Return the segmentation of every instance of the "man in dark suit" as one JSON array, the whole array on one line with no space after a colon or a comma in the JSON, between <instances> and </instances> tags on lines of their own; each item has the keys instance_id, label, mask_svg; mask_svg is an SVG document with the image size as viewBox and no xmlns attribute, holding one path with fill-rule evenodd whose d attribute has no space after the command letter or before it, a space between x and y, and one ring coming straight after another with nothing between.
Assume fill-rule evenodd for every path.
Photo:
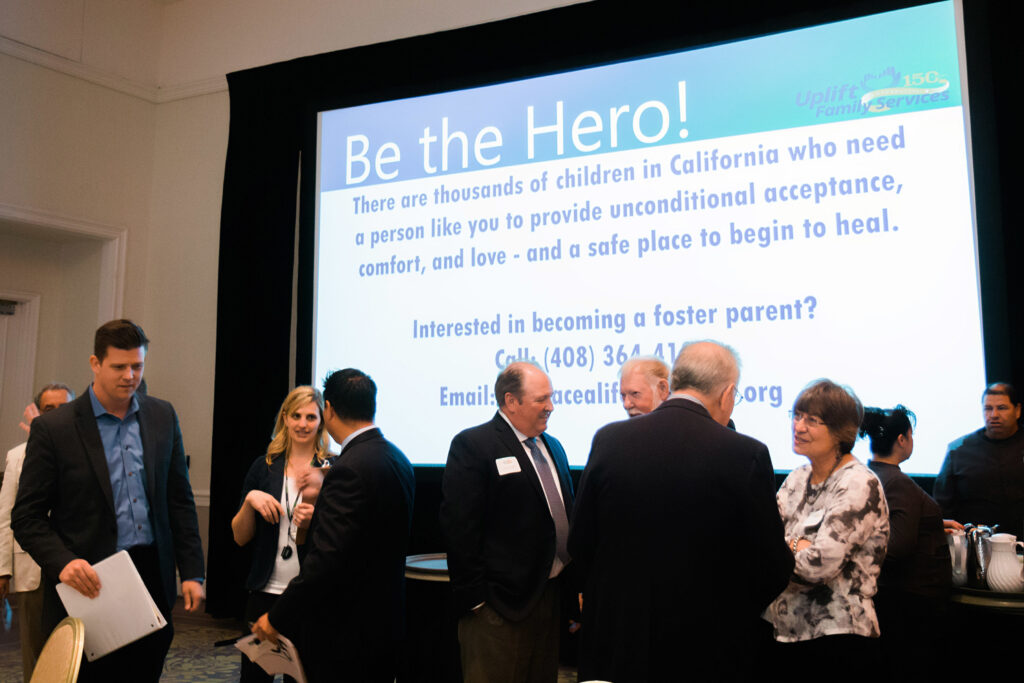
<instances>
[{"instance_id":1,"label":"man in dark suit","mask_svg":"<svg viewBox=\"0 0 1024 683\"><path fill-rule=\"evenodd\" d=\"M456 607L465 612L458 623L464 682L554 682L557 678L559 638L559 577L570 560L565 547L568 531L568 511L572 509L573 493L566 456L558 440L544 433L553 408L551 383L545 373L533 364L511 363L498 377L494 392L500 410L490 422L461 432L452 440L442 484L441 529L447 541L449 571Z\"/></svg>"},{"instance_id":2,"label":"man in dark suit","mask_svg":"<svg viewBox=\"0 0 1024 683\"><path fill-rule=\"evenodd\" d=\"M746 665L758 666L752 645L759 626L758 615L786 586L794 564L776 506L773 468L766 445L728 429L739 372L737 360L729 348L710 341L684 345L672 372L672 396L650 414L605 426L596 433L577 499L568 547L583 583L580 680L600 679L624 683L640 681L744 679Z\"/></svg>"},{"instance_id":3,"label":"man in dark suit","mask_svg":"<svg viewBox=\"0 0 1024 683\"><path fill-rule=\"evenodd\" d=\"M405 558L412 518L415 482L412 467L401 451L385 439L373 422L376 405L376 386L370 377L356 369L345 369L333 373L324 381L325 425L332 438L341 444L341 454L333 460L316 501L307 542L310 546L299 575L293 580L268 614L262 615L252 629L260 638L276 641L279 632L294 641L309 681L392 682L395 678L405 621L404 584Z\"/></svg>"},{"instance_id":4,"label":"man in dark suit","mask_svg":"<svg viewBox=\"0 0 1024 683\"><path fill-rule=\"evenodd\" d=\"M127 320L113 320L97 329L90 365L95 379L79 399L33 420L11 523L17 540L43 570L45 590L43 602L44 624L51 629L65 614L54 587L59 580L91 598L103 590L93 564L121 550L127 550L169 626L91 663L83 662L81 680L158 680L174 632L169 620L176 595L175 566L180 571L185 608L198 611L203 597L203 554L178 420L172 405L163 400L137 394L149 341L140 327Z\"/></svg>"}]
</instances>

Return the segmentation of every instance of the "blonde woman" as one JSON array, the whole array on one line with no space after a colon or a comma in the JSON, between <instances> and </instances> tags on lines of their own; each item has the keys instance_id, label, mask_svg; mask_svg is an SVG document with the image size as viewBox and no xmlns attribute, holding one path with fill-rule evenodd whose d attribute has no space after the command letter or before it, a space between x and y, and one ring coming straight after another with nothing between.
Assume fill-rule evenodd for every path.
<instances>
[{"instance_id":1,"label":"blonde woman","mask_svg":"<svg viewBox=\"0 0 1024 683\"><path fill-rule=\"evenodd\" d=\"M293 578L299 573L300 530L308 527L313 511L313 504L303 501L299 481L311 468L320 467L328 454L323 418L323 400L319 391L310 386L298 386L287 395L279 411L270 444L265 455L256 459L250 468L243 485L241 506L231 522L235 542L242 547L254 540L252 565L246 584L249 594L246 609L246 620L251 621L268 611ZM243 655L240 680L244 682L274 680Z\"/></svg>"}]
</instances>

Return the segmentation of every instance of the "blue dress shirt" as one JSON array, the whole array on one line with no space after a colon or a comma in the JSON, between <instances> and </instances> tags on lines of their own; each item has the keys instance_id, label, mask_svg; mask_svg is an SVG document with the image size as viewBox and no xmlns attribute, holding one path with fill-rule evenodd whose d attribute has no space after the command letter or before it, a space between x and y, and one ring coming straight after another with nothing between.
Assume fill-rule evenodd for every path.
<instances>
[{"instance_id":1,"label":"blue dress shirt","mask_svg":"<svg viewBox=\"0 0 1024 683\"><path fill-rule=\"evenodd\" d=\"M155 540L150 521L150 510L145 488L145 476L141 432L138 418L139 404L135 395L123 420L109 413L98 400L90 386L88 392L107 460L117 524L117 551L140 545L152 545Z\"/></svg>"}]
</instances>

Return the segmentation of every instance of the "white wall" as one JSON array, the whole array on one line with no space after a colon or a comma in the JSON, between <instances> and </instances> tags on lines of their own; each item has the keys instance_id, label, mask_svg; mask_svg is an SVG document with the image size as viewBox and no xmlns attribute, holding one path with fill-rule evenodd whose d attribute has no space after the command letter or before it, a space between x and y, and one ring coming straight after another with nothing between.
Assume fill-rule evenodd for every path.
<instances>
[{"instance_id":1,"label":"white wall","mask_svg":"<svg viewBox=\"0 0 1024 683\"><path fill-rule=\"evenodd\" d=\"M192 455L192 484L202 498L209 491L216 319L219 230L222 182L226 152L229 104L226 92L159 105L157 114L153 180L149 198L149 241L144 255L146 278L144 289L146 332L152 341L146 372L148 387L155 394L172 400L179 414L187 452Z\"/></svg>"},{"instance_id":2,"label":"white wall","mask_svg":"<svg viewBox=\"0 0 1024 683\"><path fill-rule=\"evenodd\" d=\"M96 240L37 230L28 231L8 223L0 222L0 292L31 293L39 296L38 326L40 333L35 350L34 387L23 395L13 395L6 385L0 410L3 416L0 432L4 437L0 452L4 452L26 438L17 425L23 409L40 385L56 381L67 383L77 392L85 388L92 377L86 362L91 351L92 336L89 331L99 314L99 264L102 259L102 244ZM9 349L17 357L23 357L22 350Z\"/></svg>"},{"instance_id":3,"label":"white wall","mask_svg":"<svg viewBox=\"0 0 1024 683\"><path fill-rule=\"evenodd\" d=\"M39 385L54 381L64 381L77 390L85 386L90 377L87 363L65 380L65 373L69 371L68 357L74 352L72 345L63 343L67 336L78 336L71 341L83 344L84 358L88 358L91 342L64 322L62 311L66 291L60 242L55 239L40 238L31 235L0 231L0 289L34 293L40 295L39 328L49 333L41 335L37 345L35 376ZM16 422L20 417L19 413L7 416L7 423ZM21 402L22 409L27 404L31 396L25 396ZM0 450L5 450L16 444L0 444Z\"/></svg>"},{"instance_id":4,"label":"white wall","mask_svg":"<svg viewBox=\"0 0 1024 683\"><path fill-rule=\"evenodd\" d=\"M44 293L46 302L40 317L40 341L35 368L37 384L60 377L82 385L93 329L111 314L128 316L143 325L153 342L145 371L151 392L174 402L179 412L187 451L192 455L192 480L200 506L208 504L214 370L220 202L228 131L227 73L297 57L485 22L572 3L552 0L434 0L295 0L0 0L0 185L0 284L11 289ZM111 305L104 305L103 291L112 292Z\"/></svg>"},{"instance_id":5,"label":"white wall","mask_svg":"<svg viewBox=\"0 0 1024 683\"><path fill-rule=\"evenodd\" d=\"M164 31L159 69L161 81L165 86L173 87L250 67L314 54L493 21L569 4L576 0L427 0L301 0L285 3L275 0L181 0L167 4L164 10Z\"/></svg>"}]
</instances>

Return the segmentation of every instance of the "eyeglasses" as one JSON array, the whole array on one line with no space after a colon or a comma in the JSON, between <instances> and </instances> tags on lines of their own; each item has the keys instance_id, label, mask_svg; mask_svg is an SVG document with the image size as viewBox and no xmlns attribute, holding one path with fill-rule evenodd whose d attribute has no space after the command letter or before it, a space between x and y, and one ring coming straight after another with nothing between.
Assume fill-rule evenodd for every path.
<instances>
[{"instance_id":1,"label":"eyeglasses","mask_svg":"<svg viewBox=\"0 0 1024 683\"><path fill-rule=\"evenodd\" d=\"M819 417L798 411L790 411L789 414L794 424L798 423L802 420L808 427L821 427L826 425Z\"/></svg>"}]
</instances>

